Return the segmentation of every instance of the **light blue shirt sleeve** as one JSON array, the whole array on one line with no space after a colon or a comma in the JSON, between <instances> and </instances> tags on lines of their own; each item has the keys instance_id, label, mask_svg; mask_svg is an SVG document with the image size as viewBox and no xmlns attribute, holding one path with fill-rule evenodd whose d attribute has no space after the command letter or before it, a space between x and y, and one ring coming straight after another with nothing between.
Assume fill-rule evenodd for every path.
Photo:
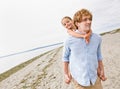
<instances>
[{"instance_id":1,"label":"light blue shirt sleeve","mask_svg":"<svg viewBox=\"0 0 120 89\"><path fill-rule=\"evenodd\" d=\"M101 52L101 44L102 40L100 36L100 41L97 51L97 57L98 61L101 61L103 58Z\"/></svg>"},{"instance_id":2,"label":"light blue shirt sleeve","mask_svg":"<svg viewBox=\"0 0 120 89\"><path fill-rule=\"evenodd\" d=\"M63 60L65 62L69 62L70 50L69 45L67 40L65 43L64 41L63 53L62 61Z\"/></svg>"}]
</instances>

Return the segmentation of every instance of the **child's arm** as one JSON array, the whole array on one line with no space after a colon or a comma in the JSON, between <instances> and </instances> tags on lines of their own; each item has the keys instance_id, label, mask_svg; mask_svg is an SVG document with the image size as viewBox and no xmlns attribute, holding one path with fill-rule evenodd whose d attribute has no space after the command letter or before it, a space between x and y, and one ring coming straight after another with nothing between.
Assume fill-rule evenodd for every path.
<instances>
[{"instance_id":1,"label":"child's arm","mask_svg":"<svg viewBox=\"0 0 120 89\"><path fill-rule=\"evenodd\" d=\"M85 35L85 39L86 43L89 43L90 41L90 37L92 33L92 30L91 30L86 34Z\"/></svg>"},{"instance_id":2,"label":"child's arm","mask_svg":"<svg viewBox=\"0 0 120 89\"><path fill-rule=\"evenodd\" d=\"M85 35L84 35L77 33L72 30L67 30L68 34L74 36L74 37L78 37L85 38Z\"/></svg>"},{"instance_id":3,"label":"child's arm","mask_svg":"<svg viewBox=\"0 0 120 89\"><path fill-rule=\"evenodd\" d=\"M67 31L68 33L69 34L75 37L80 37L85 39L86 43L89 43L90 41L90 37L92 33L92 30L90 30L87 34L83 35L75 32L73 30L69 30Z\"/></svg>"},{"instance_id":4,"label":"child's arm","mask_svg":"<svg viewBox=\"0 0 120 89\"><path fill-rule=\"evenodd\" d=\"M89 39L92 33L92 30L91 30L85 35L85 39Z\"/></svg>"}]
</instances>

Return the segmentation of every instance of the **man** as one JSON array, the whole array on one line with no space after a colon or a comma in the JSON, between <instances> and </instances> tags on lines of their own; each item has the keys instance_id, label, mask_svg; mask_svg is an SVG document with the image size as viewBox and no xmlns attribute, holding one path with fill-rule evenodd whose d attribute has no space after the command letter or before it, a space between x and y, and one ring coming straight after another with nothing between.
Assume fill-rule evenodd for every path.
<instances>
[{"instance_id":1,"label":"man","mask_svg":"<svg viewBox=\"0 0 120 89\"><path fill-rule=\"evenodd\" d=\"M66 41L64 46L63 55L63 63L65 78L66 83L68 83L68 85L73 77L75 89L103 89L102 87L100 77L102 80L106 80L105 76L104 75L104 70L102 61L101 48L100 49L101 41L101 37L98 35L94 33L92 33L90 39L90 43L88 44L86 44L85 40L82 38L76 38L72 36L69 37ZM86 9L82 9L74 14L74 16L73 20L75 25L79 34L87 34L91 29L92 18L92 14L87 10Z\"/></svg>"}]
</instances>

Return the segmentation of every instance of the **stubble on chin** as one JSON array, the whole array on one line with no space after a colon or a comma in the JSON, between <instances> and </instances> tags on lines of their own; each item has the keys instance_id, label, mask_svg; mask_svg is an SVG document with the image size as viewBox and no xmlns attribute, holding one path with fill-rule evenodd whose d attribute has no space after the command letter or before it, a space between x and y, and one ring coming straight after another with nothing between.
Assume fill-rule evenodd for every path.
<instances>
[{"instance_id":1,"label":"stubble on chin","mask_svg":"<svg viewBox=\"0 0 120 89\"><path fill-rule=\"evenodd\" d=\"M90 31L91 27L86 27L86 29L84 30L86 33Z\"/></svg>"}]
</instances>

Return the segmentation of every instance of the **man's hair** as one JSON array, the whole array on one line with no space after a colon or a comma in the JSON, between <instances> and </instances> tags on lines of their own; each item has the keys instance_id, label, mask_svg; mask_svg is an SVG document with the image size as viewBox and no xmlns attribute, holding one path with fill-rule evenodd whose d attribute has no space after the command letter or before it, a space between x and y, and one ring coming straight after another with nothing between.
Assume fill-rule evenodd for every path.
<instances>
[{"instance_id":1,"label":"man's hair","mask_svg":"<svg viewBox=\"0 0 120 89\"><path fill-rule=\"evenodd\" d=\"M78 11L74 14L73 18L73 22L77 29L79 27L76 26L76 22L81 22L82 21L82 17L85 16L90 16L91 21L92 20L92 16L91 12L86 9L82 9Z\"/></svg>"}]
</instances>

